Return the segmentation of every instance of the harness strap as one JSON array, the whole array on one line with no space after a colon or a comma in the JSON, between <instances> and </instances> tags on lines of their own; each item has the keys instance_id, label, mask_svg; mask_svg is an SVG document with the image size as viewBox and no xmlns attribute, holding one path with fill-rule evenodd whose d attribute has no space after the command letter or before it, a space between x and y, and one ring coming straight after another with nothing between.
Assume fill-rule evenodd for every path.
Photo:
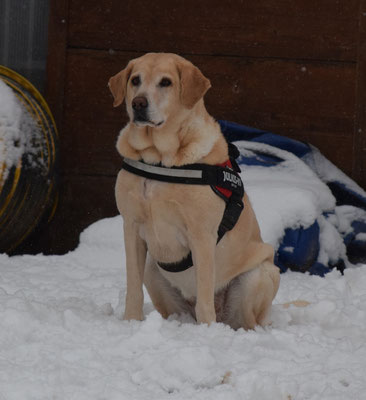
<instances>
[{"instance_id":1,"label":"harness strap","mask_svg":"<svg viewBox=\"0 0 366 400\"><path fill-rule=\"evenodd\" d=\"M159 267L163 269L168 272L172 272L176 273L178 272L182 272L192 267L193 265L192 253L190 252L185 258L178 262L174 263L166 263L158 262Z\"/></svg>"},{"instance_id":2,"label":"harness strap","mask_svg":"<svg viewBox=\"0 0 366 400\"><path fill-rule=\"evenodd\" d=\"M150 165L140 161L124 158L122 165L124 169L134 174L150 179L170 183L174 183L196 185L210 185L213 191L226 202L226 205L222 219L218 229L218 235L217 244L227 232L232 230L239 218L244 206L242 199L244 195L244 187L241 179L239 175L240 169L235 160L240 154L237 148L232 144L228 142L229 150L230 160L220 165L195 164L191 164L180 167L173 167L169 168L158 165ZM182 272L193 266L192 253L190 252L184 259L176 263L166 263L158 262L158 265L163 269L169 272Z\"/></svg>"},{"instance_id":3,"label":"harness strap","mask_svg":"<svg viewBox=\"0 0 366 400\"><path fill-rule=\"evenodd\" d=\"M124 158L122 164L122 168L132 173L154 180L170 183L197 185L209 185L216 186L233 191L238 191L244 193L243 183L238 173L229 167L223 167L218 165L198 164L190 164L180 167L174 167L169 168L161 166L147 164L142 161L138 161L126 158Z\"/></svg>"}]
</instances>

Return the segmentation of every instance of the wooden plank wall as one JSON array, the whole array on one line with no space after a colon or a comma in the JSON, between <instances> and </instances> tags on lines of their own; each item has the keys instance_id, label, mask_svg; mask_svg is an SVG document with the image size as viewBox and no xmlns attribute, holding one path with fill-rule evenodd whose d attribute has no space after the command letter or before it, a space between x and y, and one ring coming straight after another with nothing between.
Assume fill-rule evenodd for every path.
<instances>
[{"instance_id":1,"label":"wooden plank wall","mask_svg":"<svg viewBox=\"0 0 366 400\"><path fill-rule=\"evenodd\" d=\"M48 80L47 98L56 118L60 131L60 143L62 180L60 204L54 221L33 246L44 251L60 253L73 248L78 242L78 235L87 225L103 217L117 215L113 190L115 177L121 161L115 150L115 142L119 130L126 122L126 114L123 109L113 109L111 96L107 88L108 79L124 67L130 59L151 51L176 52L191 60L211 79L212 87L206 97L207 109L218 119L224 119L272 131L314 144L331 160L366 188L366 90L365 65L366 0L324 0L313 2L306 0L157 0L150 2L143 0L52 0L49 34Z\"/></svg>"}]
</instances>

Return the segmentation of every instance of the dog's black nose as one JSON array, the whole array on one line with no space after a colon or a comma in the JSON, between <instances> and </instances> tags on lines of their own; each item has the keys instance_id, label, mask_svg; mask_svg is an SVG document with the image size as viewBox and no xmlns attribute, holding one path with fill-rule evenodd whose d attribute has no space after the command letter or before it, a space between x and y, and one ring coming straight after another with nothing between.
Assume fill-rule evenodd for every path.
<instances>
[{"instance_id":1,"label":"dog's black nose","mask_svg":"<svg viewBox=\"0 0 366 400\"><path fill-rule=\"evenodd\" d=\"M144 109L146 109L148 106L148 102L146 98L147 97L141 96L137 96L139 97L135 97L132 101L132 108L137 111Z\"/></svg>"}]
</instances>

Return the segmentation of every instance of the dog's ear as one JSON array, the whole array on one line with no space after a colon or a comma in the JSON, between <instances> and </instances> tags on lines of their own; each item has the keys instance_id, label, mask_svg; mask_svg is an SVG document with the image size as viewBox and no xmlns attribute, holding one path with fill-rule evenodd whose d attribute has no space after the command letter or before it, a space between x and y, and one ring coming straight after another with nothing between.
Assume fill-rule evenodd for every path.
<instances>
[{"instance_id":1,"label":"dog's ear","mask_svg":"<svg viewBox=\"0 0 366 400\"><path fill-rule=\"evenodd\" d=\"M180 93L182 104L189 109L193 108L194 105L204 96L207 91L211 86L210 80L206 78L199 69L192 64L184 62L180 64L178 68L180 73L180 79L181 93Z\"/></svg>"},{"instance_id":2,"label":"dog's ear","mask_svg":"<svg viewBox=\"0 0 366 400\"><path fill-rule=\"evenodd\" d=\"M132 63L130 62L125 69L113 76L109 79L108 86L112 94L114 99L113 106L117 107L122 104L126 94L127 82L131 73L132 69Z\"/></svg>"}]
</instances>

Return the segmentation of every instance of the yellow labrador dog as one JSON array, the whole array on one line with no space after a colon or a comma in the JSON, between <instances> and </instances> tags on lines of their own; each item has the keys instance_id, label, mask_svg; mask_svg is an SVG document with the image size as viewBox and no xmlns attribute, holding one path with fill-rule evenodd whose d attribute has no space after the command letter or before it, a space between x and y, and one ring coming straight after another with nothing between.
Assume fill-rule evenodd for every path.
<instances>
[{"instance_id":1,"label":"yellow labrador dog","mask_svg":"<svg viewBox=\"0 0 366 400\"><path fill-rule=\"evenodd\" d=\"M224 322L234 328L250 329L257 325L267 325L270 308L279 286L279 269L273 264L273 248L262 241L258 224L247 194L242 197L244 208L234 226L218 241L218 232L227 203L208 185L200 185L165 182L136 174L125 168L119 172L115 188L117 205L124 220L124 229L127 271L127 290L124 319L143 320L143 285L144 283L156 309L166 318L171 314L190 313L200 323ZM168 175L173 171L181 171L178 167L203 164L209 168L226 163L229 158L228 145L217 122L206 111L203 98L211 83L192 63L177 55L164 53L149 53L128 63L127 67L109 79L109 87L114 98L114 107L119 106L125 99L130 122L121 130L117 143L117 149L129 166L137 165L148 172L165 169ZM186 263L190 256L192 263L179 270L164 268ZM240 185L235 176L230 177L228 172L227 179Z\"/></svg>"}]
</instances>

